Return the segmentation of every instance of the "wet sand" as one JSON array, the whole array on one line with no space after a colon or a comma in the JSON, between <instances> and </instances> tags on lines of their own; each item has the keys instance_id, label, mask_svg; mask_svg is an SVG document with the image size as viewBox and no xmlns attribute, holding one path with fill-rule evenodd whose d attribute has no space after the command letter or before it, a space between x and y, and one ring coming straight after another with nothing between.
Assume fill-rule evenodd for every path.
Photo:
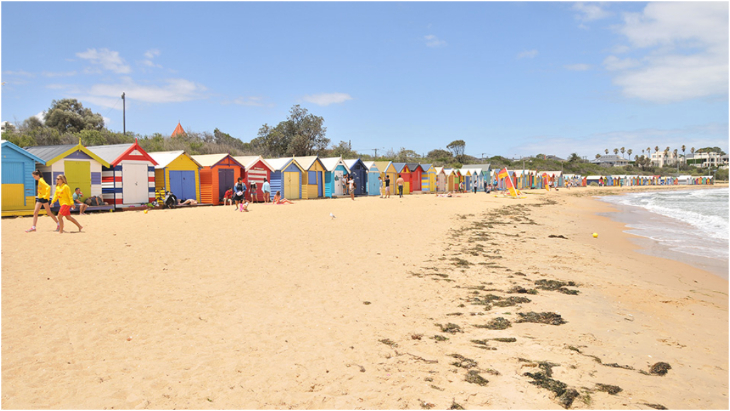
<instances>
[{"instance_id":1,"label":"wet sand","mask_svg":"<svg viewBox=\"0 0 730 411\"><path fill-rule=\"evenodd\" d=\"M412 409L432 408L549 409L572 408L649 409L661 405L671 409L728 409L728 281L680 262L637 253L623 225L596 214L612 211L610 205L590 198L607 190L584 188L554 192L536 191L520 201L478 193L452 198L418 195L389 199L369 198L301 201L289 206L252 205L250 213L238 213L228 206L83 215L84 233L56 234L50 218L40 218L38 233L25 234L30 218L2 219L2 408L189 409ZM532 313L550 313L553 324L518 322ZM563 281L563 291L539 288L540 280ZM659 361L672 367L663 377L649 371ZM483 328L508 323L507 329Z\"/></svg>"}]
</instances>

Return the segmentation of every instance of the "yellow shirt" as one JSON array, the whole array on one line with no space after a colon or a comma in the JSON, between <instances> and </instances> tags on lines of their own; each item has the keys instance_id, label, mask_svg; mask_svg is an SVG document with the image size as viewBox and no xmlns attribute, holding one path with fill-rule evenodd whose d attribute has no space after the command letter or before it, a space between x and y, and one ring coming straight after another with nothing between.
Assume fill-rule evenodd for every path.
<instances>
[{"instance_id":1,"label":"yellow shirt","mask_svg":"<svg viewBox=\"0 0 730 411\"><path fill-rule=\"evenodd\" d=\"M50 199L50 185L46 183L42 177L38 179L38 198L47 200Z\"/></svg>"},{"instance_id":2,"label":"yellow shirt","mask_svg":"<svg viewBox=\"0 0 730 411\"><path fill-rule=\"evenodd\" d=\"M57 186L52 200L50 203L53 204L58 199L61 206L65 205L69 206L73 206L74 204L69 186L66 184L64 184L60 187Z\"/></svg>"}]
</instances>

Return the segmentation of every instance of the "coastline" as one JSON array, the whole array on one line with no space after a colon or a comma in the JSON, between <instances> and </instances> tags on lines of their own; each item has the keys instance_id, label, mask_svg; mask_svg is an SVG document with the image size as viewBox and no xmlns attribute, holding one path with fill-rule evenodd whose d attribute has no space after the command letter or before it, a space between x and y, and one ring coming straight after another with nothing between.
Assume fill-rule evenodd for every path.
<instances>
[{"instance_id":1,"label":"coastline","mask_svg":"<svg viewBox=\"0 0 730 411\"><path fill-rule=\"evenodd\" d=\"M577 391L571 408L649 409L651 403L673 408L728 409L728 315L727 280L689 265L639 253L624 225L598 213L610 212L612 206L591 197L608 191L588 188L536 193L518 201L477 193L448 199L425 195L396 199L363 198L297 202L294 206L254 206L244 215L222 207L95 215L85 218L88 233L69 234L64 247L47 247L52 267L33 264L38 244L59 244L49 222L41 220L37 237L22 232L29 219L2 220L3 408L186 408L203 409L318 408L341 409L449 408L455 403L466 408L562 409L559 395L533 384L531 376L550 368L552 378ZM559 325L518 322L525 313L558 313L566 323ZM539 288L538 280L574 281L577 295ZM661 360L673 367L663 376L641 374ZM481 328L499 317L511 322L506 329ZM470 370L489 381L483 386L467 381ZM622 387L615 395L601 391L599 383ZM245 232L240 244L232 243L229 231ZM245 263L239 270L230 263L237 253ZM442 331L447 324L457 325L462 332ZM536 293L508 292L519 287Z\"/></svg>"}]
</instances>

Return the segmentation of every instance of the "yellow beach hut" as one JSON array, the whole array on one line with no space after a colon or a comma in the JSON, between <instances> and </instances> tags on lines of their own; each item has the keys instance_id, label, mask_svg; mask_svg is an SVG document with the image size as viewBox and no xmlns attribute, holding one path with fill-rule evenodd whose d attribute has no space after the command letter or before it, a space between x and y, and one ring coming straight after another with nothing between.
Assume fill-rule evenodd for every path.
<instances>
[{"instance_id":1,"label":"yellow beach hut","mask_svg":"<svg viewBox=\"0 0 730 411\"><path fill-rule=\"evenodd\" d=\"M378 162L377 161L373 163L378 168L380 172L381 177L385 182L386 176L389 177L390 182L389 189L391 195L396 194L395 188L397 177L397 172L392 162L388 161L384 161Z\"/></svg>"},{"instance_id":2,"label":"yellow beach hut","mask_svg":"<svg viewBox=\"0 0 730 411\"><path fill-rule=\"evenodd\" d=\"M32 214L35 206L36 183L33 178L31 173L36 170L36 163L43 165L45 161L12 143L8 141L2 140L2 215L4 216Z\"/></svg>"},{"instance_id":3,"label":"yellow beach hut","mask_svg":"<svg viewBox=\"0 0 730 411\"><path fill-rule=\"evenodd\" d=\"M324 188L324 178L326 169L317 156L307 156L303 157L294 157L297 163L301 166L304 171L302 181L302 198L305 199L324 198L325 193Z\"/></svg>"},{"instance_id":4,"label":"yellow beach hut","mask_svg":"<svg viewBox=\"0 0 730 411\"><path fill-rule=\"evenodd\" d=\"M179 200L184 201L188 199L193 199L200 203L200 180L199 171L203 166L182 150L177 151L157 152L148 153L158 164L155 168L155 185L156 191L161 192L169 191L175 195Z\"/></svg>"},{"instance_id":5,"label":"yellow beach hut","mask_svg":"<svg viewBox=\"0 0 730 411\"><path fill-rule=\"evenodd\" d=\"M436 171L435 167L431 164L420 164L421 169L422 168L423 172L421 176L421 191L424 193L431 193L436 191Z\"/></svg>"}]
</instances>

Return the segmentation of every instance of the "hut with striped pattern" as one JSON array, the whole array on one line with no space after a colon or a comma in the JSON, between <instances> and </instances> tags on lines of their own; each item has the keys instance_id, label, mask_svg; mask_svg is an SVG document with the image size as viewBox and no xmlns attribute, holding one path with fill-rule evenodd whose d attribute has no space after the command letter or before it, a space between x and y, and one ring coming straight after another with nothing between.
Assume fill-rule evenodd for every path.
<instances>
[{"instance_id":1,"label":"hut with striped pattern","mask_svg":"<svg viewBox=\"0 0 730 411\"><path fill-rule=\"evenodd\" d=\"M177 151L155 152L148 153L157 163L155 167L155 190L161 193L169 191L182 201L193 199L200 203L200 175L199 171L203 166L182 150Z\"/></svg>"},{"instance_id":2,"label":"hut with striped pattern","mask_svg":"<svg viewBox=\"0 0 730 411\"><path fill-rule=\"evenodd\" d=\"M105 202L112 205L116 208L129 208L155 201L155 167L157 163L136 141L132 143L86 147L90 150L109 163L109 167L102 166L101 184L102 188L102 197Z\"/></svg>"},{"instance_id":3,"label":"hut with striped pattern","mask_svg":"<svg viewBox=\"0 0 730 411\"><path fill-rule=\"evenodd\" d=\"M422 191L421 187L423 171L422 167L417 163L406 163L411 175L409 191L411 193L416 192L420 192Z\"/></svg>"},{"instance_id":4,"label":"hut with striped pattern","mask_svg":"<svg viewBox=\"0 0 730 411\"><path fill-rule=\"evenodd\" d=\"M41 165L36 168L43 174L44 180L51 185L51 195L55 195L55 178L59 175L64 174L72 191L79 187L84 195L83 199L92 196L102 196L102 167L110 167L109 163L80 143L76 145L36 146L24 149L44 161L46 165Z\"/></svg>"},{"instance_id":5,"label":"hut with striped pattern","mask_svg":"<svg viewBox=\"0 0 730 411\"><path fill-rule=\"evenodd\" d=\"M302 199L302 185L304 169L299 164L292 156L287 158L265 159L266 162L274 168L270 175L270 181L272 197L277 191L281 192L283 197L290 200L298 199Z\"/></svg>"},{"instance_id":6,"label":"hut with striped pattern","mask_svg":"<svg viewBox=\"0 0 730 411\"><path fill-rule=\"evenodd\" d=\"M436 175L436 191L441 193L446 192L448 187L447 184L447 178L444 167L434 167Z\"/></svg>"},{"instance_id":7,"label":"hut with striped pattern","mask_svg":"<svg viewBox=\"0 0 730 411\"><path fill-rule=\"evenodd\" d=\"M265 178L269 181L271 180L270 172L274 171L273 167L260 156L238 156L233 158L244 166L243 174L244 182L250 187L251 182L256 182L257 189L256 193L252 193L250 189L247 190L245 195L247 200L253 202L260 202L264 201L262 188Z\"/></svg>"},{"instance_id":8,"label":"hut with striped pattern","mask_svg":"<svg viewBox=\"0 0 730 411\"><path fill-rule=\"evenodd\" d=\"M421 191L424 193L431 193L436 191L436 171L435 167L431 164L419 164L420 169L422 170L421 179Z\"/></svg>"},{"instance_id":9,"label":"hut with striped pattern","mask_svg":"<svg viewBox=\"0 0 730 411\"><path fill-rule=\"evenodd\" d=\"M25 215L32 214L35 207L36 183L31 173L36 170L36 164L45 165L45 161L29 152L6 140L2 140L2 216ZM54 183L46 181L50 184Z\"/></svg>"},{"instance_id":10,"label":"hut with striped pattern","mask_svg":"<svg viewBox=\"0 0 730 411\"><path fill-rule=\"evenodd\" d=\"M232 156L224 153L223 154L194 155L191 157L203 167L199 170L200 176L200 191L201 203L217 205L221 204L226 191L234 186L238 178L241 177L245 167Z\"/></svg>"}]
</instances>

